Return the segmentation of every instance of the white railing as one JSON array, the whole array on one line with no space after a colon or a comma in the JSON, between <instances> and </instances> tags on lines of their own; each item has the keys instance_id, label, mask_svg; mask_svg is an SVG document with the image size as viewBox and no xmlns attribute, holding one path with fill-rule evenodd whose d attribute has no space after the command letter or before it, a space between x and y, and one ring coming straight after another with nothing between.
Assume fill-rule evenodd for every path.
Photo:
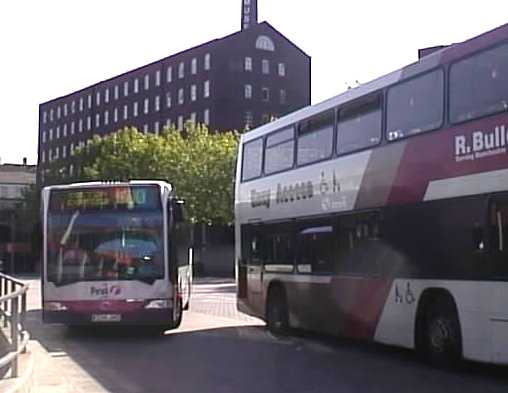
<instances>
[{"instance_id":1,"label":"white railing","mask_svg":"<svg viewBox=\"0 0 508 393\"><path fill-rule=\"evenodd\" d=\"M14 378L18 377L18 358L21 353L25 353L27 344L29 339L29 335L24 326L24 319L27 308L27 297L28 285L7 275L0 273L0 327L4 332L9 344L8 353L0 359L0 369L9 366L10 368L10 377Z\"/></svg>"}]
</instances>

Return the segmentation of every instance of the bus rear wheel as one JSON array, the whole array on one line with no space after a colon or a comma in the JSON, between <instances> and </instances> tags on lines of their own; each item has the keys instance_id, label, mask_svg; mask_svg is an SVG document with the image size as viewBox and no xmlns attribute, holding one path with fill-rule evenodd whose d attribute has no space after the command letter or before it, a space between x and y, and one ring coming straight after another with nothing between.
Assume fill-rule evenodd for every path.
<instances>
[{"instance_id":1,"label":"bus rear wheel","mask_svg":"<svg viewBox=\"0 0 508 393\"><path fill-rule=\"evenodd\" d=\"M171 327L172 329L176 329L177 328L181 325L183 313L183 306L181 297L178 297L177 303L176 306L177 307L176 312L177 315Z\"/></svg>"},{"instance_id":2,"label":"bus rear wheel","mask_svg":"<svg viewBox=\"0 0 508 393\"><path fill-rule=\"evenodd\" d=\"M437 301L430 305L426 310L424 318L423 335L423 354L428 362L434 366L442 368L457 367L462 359L462 343L460 326L455 305L451 300L445 298L441 298Z\"/></svg>"},{"instance_id":3,"label":"bus rear wheel","mask_svg":"<svg viewBox=\"0 0 508 393\"><path fill-rule=\"evenodd\" d=\"M269 293L266 308L266 321L268 330L273 334L279 336L287 335L289 330L289 319L287 302L285 294L283 290L279 288L274 288Z\"/></svg>"}]
</instances>

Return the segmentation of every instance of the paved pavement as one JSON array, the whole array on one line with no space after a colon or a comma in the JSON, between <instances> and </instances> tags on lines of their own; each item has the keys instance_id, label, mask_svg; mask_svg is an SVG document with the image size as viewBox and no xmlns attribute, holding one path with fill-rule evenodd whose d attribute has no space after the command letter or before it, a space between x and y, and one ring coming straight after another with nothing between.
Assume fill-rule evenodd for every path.
<instances>
[{"instance_id":1,"label":"paved pavement","mask_svg":"<svg viewBox=\"0 0 508 393\"><path fill-rule=\"evenodd\" d=\"M358 393L398 392L427 393L431 392L494 393L508 391L507 368L470 365L466 371L453 373L433 369L419 362L413 352L383 346L319 336L301 334L280 340L267 333L262 322L239 313L234 306L234 283L229 280L208 280L196 281L190 312L185 313L182 326L162 337L142 334L138 331L100 330L71 330L59 325L42 325L40 321L40 307L36 299L31 298L27 320L35 337L30 348L37 359L36 378L40 393L166 393L170 392L187 393L264 393L268 392L317 393L345 392ZM31 279L32 291L38 292L38 281Z\"/></svg>"}]
</instances>

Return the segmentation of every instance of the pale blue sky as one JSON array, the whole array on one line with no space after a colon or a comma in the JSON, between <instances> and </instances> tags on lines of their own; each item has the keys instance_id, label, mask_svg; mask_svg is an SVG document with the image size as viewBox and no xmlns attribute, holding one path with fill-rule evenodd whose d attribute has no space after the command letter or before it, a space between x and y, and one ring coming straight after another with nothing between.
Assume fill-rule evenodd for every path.
<instances>
[{"instance_id":1,"label":"pale blue sky","mask_svg":"<svg viewBox=\"0 0 508 393\"><path fill-rule=\"evenodd\" d=\"M220 38L240 29L241 0L186 1L166 0L16 0L0 2L0 30L2 57L0 72L0 158L1 162L21 163L22 157L28 157L29 164L37 161L38 104L215 38ZM508 22L508 0L460 1L428 0L424 2L391 0L356 1L322 0L311 1L259 0L259 21L266 20L312 57L312 103L316 103L344 91L349 83L354 86L356 80L366 82L417 60L418 48L463 41Z\"/></svg>"}]
</instances>

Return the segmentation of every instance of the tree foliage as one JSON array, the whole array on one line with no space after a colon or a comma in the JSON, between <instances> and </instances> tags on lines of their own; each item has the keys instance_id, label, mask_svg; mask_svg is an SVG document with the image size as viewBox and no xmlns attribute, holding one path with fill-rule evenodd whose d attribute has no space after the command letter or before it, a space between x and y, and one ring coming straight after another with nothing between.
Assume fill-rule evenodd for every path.
<instances>
[{"instance_id":1,"label":"tree foliage","mask_svg":"<svg viewBox=\"0 0 508 393\"><path fill-rule=\"evenodd\" d=\"M182 132L172 128L167 129L159 135L151 133L142 133L133 128L126 128L115 133L101 137L97 136L85 147L77 150L75 158L82 170L78 176L74 176L73 181L114 180L134 180L151 179L166 180L175 187L177 196L185 200L188 214L194 223L223 224L231 223L233 219L233 186L235 159L238 141L237 132L212 133L206 127L188 123ZM49 170L53 174L59 170Z\"/></svg>"}]
</instances>

